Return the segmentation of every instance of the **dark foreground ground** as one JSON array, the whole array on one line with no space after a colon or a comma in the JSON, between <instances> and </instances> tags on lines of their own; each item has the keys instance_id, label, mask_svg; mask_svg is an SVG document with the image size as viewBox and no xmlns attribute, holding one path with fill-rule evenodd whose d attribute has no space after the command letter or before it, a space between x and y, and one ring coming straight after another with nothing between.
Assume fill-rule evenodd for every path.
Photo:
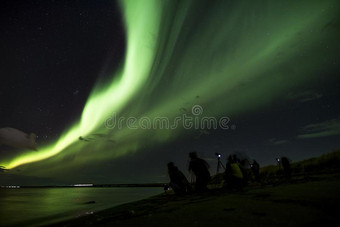
<instances>
[{"instance_id":1,"label":"dark foreground ground","mask_svg":"<svg viewBox=\"0 0 340 227\"><path fill-rule=\"evenodd\" d=\"M340 174L315 175L307 179L294 180L290 182L280 182L279 184L262 186L258 185L253 185L246 188L241 192L223 192L217 189L211 190L209 193L180 196L165 194L160 195L147 199L123 205L99 212L85 217L55 224L54 226L152 226L273 226L325 226L333 222L337 223L340 218L340 214L337 212L340 205Z\"/></svg>"}]
</instances>

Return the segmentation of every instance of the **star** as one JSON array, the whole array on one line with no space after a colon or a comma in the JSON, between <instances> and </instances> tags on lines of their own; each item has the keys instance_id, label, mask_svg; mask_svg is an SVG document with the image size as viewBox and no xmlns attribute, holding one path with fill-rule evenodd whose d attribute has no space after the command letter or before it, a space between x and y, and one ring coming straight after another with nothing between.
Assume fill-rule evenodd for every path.
<instances>
[{"instance_id":1,"label":"star","mask_svg":"<svg viewBox=\"0 0 340 227\"><path fill-rule=\"evenodd\" d=\"M75 90L73 93L74 96L77 96L79 94L79 90Z\"/></svg>"}]
</instances>

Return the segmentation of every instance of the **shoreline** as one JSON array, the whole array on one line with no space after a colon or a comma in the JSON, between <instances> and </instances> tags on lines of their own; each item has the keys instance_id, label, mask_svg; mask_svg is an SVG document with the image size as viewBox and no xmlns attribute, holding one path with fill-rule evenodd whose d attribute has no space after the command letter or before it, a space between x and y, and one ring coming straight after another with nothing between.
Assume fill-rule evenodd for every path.
<instances>
[{"instance_id":1,"label":"shoreline","mask_svg":"<svg viewBox=\"0 0 340 227\"><path fill-rule=\"evenodd\" d=\"M65 185L53 185L37 186L13 185L2 185L1 184L0 189L10 189L29 188L104 188L113 187L117 188L128 187L135 187L133 188L140 187L165 187L163 186L167 183L143 183L145 184L137 183L136 184L130 183L131 184L126 183L124 184L85 184Z\"/></svg>"},{"instance_id":2,"label":"shoreline","mask_svg":"<svg viewBox=\"0 0 340 227\"><path fill-rule=\"evenodd\" d=\"M245 188L241 191L231 193L217 189L213 189L205 193L187 195L161 194L137 201L120 205L78 218L52 224L47 226L91 226L95 225L106 226L128 226L132 225L145 226L193 226L223 225L240 226L299 226L319 223L323 225L337 220L336 208L340 201L340 197L338 190L340 187L340 173L309 176L308 179L302 179L289 182L283 182L277 185L252 185Z\"/></svg>"}]
</instances>

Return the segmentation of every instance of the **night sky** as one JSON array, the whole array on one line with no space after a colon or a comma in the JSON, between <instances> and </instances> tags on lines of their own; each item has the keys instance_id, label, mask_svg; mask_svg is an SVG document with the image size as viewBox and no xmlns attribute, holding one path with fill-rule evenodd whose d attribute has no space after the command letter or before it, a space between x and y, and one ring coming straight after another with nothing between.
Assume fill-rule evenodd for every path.
<instances>
[{"instance_id":1,"label":"night sky","mask_svg":"<svg viewBox=\"0 0 340 227\"><path fill-rule=\"evenodd\" d=\"M194 150L211 165L210 173L215 174L217 160L215 153L221 153L223 162L229 153L239 152L251 159L255 159L262 165L275 164L275 157L286 156L295 161L317 156L340 148L340 112L339 43L340 5L338 1L242 1L65 1L42 0L10 1L1 1L0 28L0 128L9 127L37 135L38 151L19 149L0 144L0 165L11 170L0 172L0 183L7 184L119 183L167 182L166 163L172 161L189 177L187 170L188 153ZM147 129L140 125L127 126L127 118L153 120L160 117L169 119L170 124L183 115L199 121L202 117L227 118L226 128L185 127L181 120L175 128L152 127ZM112 124L113 116L123 119L120 126Z\"/></svg>"}]
</instances>

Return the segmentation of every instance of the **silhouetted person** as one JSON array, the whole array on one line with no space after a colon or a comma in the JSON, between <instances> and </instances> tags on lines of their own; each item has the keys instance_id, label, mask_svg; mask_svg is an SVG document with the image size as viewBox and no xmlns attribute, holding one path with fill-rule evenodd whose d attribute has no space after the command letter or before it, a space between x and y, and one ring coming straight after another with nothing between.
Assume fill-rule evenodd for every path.
<instances>
[{"instance_id":1,"label":"silhouetted person","mask_svg":"<svg viewBox=\"0 0 340 227\"><path fill-rule=\"evenodd\" d=\"M187 179L181 171L175 166L173 162L169 162L167 166L168 168L168 173L170 180L169 186L171 187L176 194L181 194L186 193L190 191L190 185Z\"/></svg>"},{"instance_id":2,"label":"silhouetted person","mask_svg":"<svg viewBox=\"0 0 340 227\"><path fill-rule=\"evenodd\" d=\"M259 163L255 160L254 159L251 165L251 168L254 178L256 182L260 182L260 175L259 173L260 167Z\"/></svg>"},{"instance_id":3,"label":"silhouetted person","mask_svg":"<svg viewBox=\"0 0 340 227\"><path fill-rule=\"evenodd\" d=\"M241 188L242 187L244 183L243 178L243 174L237 162L236 156L229 155L228 160L227 158L226 169L224 175L224 180L225 180L223 188L228 189L234 189Z\"/></svg>"},{"instance_id":4,"label":"silhouetted person","mask_svg":"<svg viewBox=\"0 0 340 227\"><path fill-rule=\"evenodd\" d=\"M210 179L210 174L208 170L209 166L207 162L204 160L200 158L198 158L196 152L192 152L188 154L191 159L189 166L189 171L191 171L195 174L196 178L195 187L195 191L200 192L206 191L207 189L207 184L209 183Z\"/></svg>"},{"instance_id":5,"label":"silhouetted person","mask_svg":"<svg viewBox=\"0 0 340 227\"><path fill-rule=\"evenodd\" d=\"M235 153L234 155L233 153L232 158L233 162L239 164L240 164L240 160Z\"/></svg>"},{"instance_id":6,"label":"silhouetted person","mask_svg":"<svg viewBox=\"0 0 340 227\"><path fill-rule=\"evenodd\" d=\"M282 157L281 159L281 163L283 168L284 174L287 180L290 180L291 178L291 171L290 162L287 157Z\"/></svg>"},{"instance_id":7,"label":"silhouetted person","mask_svg":"<svg viewBox=\"0 0 340 227\"><path fill-rule=\"evenodd\" d=\"M241 159L237 159L239 160L238 164L241 170L243 177L243 185L247 185L248 183L248 179L249 181L250 175L251 173L249 168L250 166L249 160L245 158Z\"/></svg>"}]
</instances>

